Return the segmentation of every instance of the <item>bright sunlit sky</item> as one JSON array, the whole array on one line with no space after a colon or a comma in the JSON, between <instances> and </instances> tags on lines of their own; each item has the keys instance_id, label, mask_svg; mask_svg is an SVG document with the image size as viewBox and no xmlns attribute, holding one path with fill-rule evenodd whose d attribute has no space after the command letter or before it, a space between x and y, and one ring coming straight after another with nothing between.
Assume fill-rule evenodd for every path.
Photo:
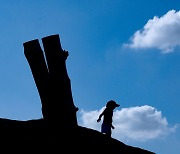
<instances>
[{"instance_id":1,"label":"bright sunlit sky","mask_svg":"<svg viewBox=\"0 0 180 154\"><path fill-rule=\"evenodd\" d=\"M33 39L39 39L41 43L41 38L53 34L60 34L62 48L69 51L69 57L67 60L67 68L71 80L73 96L75 105L80 108L77 114L79 125L91 128L100 131L101 123L97 123L96 120L106 104L108 100L112 99L121 105L114 111L113 122L115 128L111 136L129 145L136 146L161 154L180 154L180 54L180 0L69 0L40 0L36 1L28 0L7 0L5 1L0 1L0 108L0 118L4 118L20 120L38 119L42 117L41 110L41 102L30 69L23 52L23 43Z\"/></svg>"}]
</instances>

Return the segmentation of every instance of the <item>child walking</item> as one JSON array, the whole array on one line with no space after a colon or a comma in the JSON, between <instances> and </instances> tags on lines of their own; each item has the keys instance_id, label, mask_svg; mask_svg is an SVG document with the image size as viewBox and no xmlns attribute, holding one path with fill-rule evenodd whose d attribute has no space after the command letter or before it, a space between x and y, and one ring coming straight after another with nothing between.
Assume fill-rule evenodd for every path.
<instances>
[{"instance_id":1,"label":"child walking","mask_svg":"<svg viewBox=\"0 0 180 154\"><path fill-rule=\"evenodd\" d=\"M101 120L102 115L103 117L103 121L101 127L101 132L104 133L110 137L111 137L112 131L111 133L111 128L114 129L114 126L112 124L113 111L115 108L121 106L114 101L115 100L111 100L107 102L106 107L102 113L100 114L98 120L97 118L97 122L100 122Z\"/></svg>"}]
</instances>

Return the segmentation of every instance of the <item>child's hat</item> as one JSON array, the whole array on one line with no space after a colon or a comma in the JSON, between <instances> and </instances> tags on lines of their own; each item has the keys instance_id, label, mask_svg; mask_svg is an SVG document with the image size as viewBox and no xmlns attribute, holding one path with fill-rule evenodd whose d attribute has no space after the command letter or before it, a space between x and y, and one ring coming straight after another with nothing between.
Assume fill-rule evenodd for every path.
<instances>
[{"instance_id":1,"label":"child's hat","mask_svg":"<svg viewBox=\"0 0 180 154\"><path fill-rule=\"evenodd\" d=\"M111 100L107 102L106 107L118 107L121 106L114 101L114 100Z\"/></svg>"}]
</instances>

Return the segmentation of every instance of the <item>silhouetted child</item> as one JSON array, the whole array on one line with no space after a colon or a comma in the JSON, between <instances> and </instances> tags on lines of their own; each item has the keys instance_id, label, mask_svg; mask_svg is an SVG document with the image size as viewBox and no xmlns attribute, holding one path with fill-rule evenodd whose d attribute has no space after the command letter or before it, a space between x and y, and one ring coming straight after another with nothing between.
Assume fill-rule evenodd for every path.
<instances>
[{"instance_id":1,"label":"silhouetted child","mask_svg":"<svg viewBox=\"0 0 180 154\"><path fill-rule=\"evenodd\" d=\"M114 129L114 126L112 124L113 111L115 108L121 106L115 102L116 101L111 100L107 102L106 107L102 113L100 114L98 120L97 118L97 122L100 122L101 120L102 115L103 117L103 122L101 126L101 132L104 133L110 137L111 137L111 128Z\"/></svg>"}]
</instances>

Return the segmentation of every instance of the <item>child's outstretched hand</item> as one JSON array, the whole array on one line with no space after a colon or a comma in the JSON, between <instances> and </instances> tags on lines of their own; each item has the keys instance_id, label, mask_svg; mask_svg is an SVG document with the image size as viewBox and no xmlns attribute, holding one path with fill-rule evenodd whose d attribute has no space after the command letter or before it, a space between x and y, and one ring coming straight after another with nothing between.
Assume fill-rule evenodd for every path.
<instances>
[{"instance_id":1,"label":"child's outstretched hand","mask_svg":"<svg viewBox=\"0 0 180 154\"><path fill-rule=\"evenodd\" d=\"M101 121L100 117L98 120L97 118L97 122L100 122Z\"/></svg>"}]
</instances>

